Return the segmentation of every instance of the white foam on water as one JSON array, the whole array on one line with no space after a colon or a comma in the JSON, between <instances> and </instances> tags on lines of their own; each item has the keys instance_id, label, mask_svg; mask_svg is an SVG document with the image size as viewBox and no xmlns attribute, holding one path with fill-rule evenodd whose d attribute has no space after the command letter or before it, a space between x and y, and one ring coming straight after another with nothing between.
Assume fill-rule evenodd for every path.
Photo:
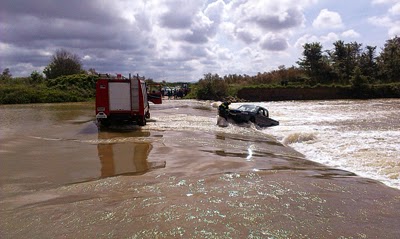
<instances>
[{"instance_id":1,"label":"white foam on water","mask_svg":"<svg viewBox=\"0 0 400 239\"><path fill-rule=\"evenodd\" d=\"M372 100L370 101L318 101L257 103L269 109L271 117L280 121L280 126L263 129L264 133L275 136L280 142L293 148L305 155L307 159L330 166L349 171L361 176L370 178L380 181L389 186L400 189L400 124L398 118L400 114L400 100Z\"/></svg>"}]
</instances>

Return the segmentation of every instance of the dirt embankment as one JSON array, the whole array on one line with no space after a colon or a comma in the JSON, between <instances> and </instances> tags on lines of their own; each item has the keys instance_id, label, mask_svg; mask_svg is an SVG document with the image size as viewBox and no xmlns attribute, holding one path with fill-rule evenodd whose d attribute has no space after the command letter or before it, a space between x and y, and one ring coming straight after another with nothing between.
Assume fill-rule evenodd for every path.
<instances>
[{"instance_id":1,"label":"dirt embankment","mask_svg":"<svg viewBox=\"0 0 400 239\"><path fill-rule=\"evenodd\" d=\"M360 88L342 87L323 87L325 86L310 88L244 88L238 91L237 97L249 101L273 101L296 100L323 100L346 99L362 99L385 98L400 98L400 84L385 84L383 85L368 85Z\"/></svg>"},{"instance_id":2,"label":"dirt embankment","mask_svg":"<svg viewBox=\"0 0 400 239\"><path fill-rule=\"evenodd\" d=\"M239 98L251 101L272 101L295 100L321 100L338 99L353 98L350 89L343 88L321 87L316 88L247 88L241 89L238 93Z\"/></svg>"}]
</instances>

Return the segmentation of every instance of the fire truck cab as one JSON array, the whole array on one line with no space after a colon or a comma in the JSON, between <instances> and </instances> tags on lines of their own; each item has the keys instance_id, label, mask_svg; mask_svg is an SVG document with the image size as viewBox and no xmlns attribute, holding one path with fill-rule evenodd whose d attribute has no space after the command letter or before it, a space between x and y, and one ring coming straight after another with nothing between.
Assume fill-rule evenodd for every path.
<instances>
[{"instance_id":1,"label":"fire truck cab","mask_svg":"<svg viewBox=\"0 0 400 239\"><path fill-rule=\"evenodd\" d=\"M162 102L161 92L159 93L159 97L157 97L157 93L153 91L151 99L148 98L148 95L146 83L143 79L138 76L126 78L119 74L112 76L108 74L100 74L96 86L96 118L99 126L105 126L107 127L114 124L124 124L135 123L140 126L146 125L146 119L150 118L149 105L149 100L155 104L161 104Z\"/></svg>"}]
</instances>

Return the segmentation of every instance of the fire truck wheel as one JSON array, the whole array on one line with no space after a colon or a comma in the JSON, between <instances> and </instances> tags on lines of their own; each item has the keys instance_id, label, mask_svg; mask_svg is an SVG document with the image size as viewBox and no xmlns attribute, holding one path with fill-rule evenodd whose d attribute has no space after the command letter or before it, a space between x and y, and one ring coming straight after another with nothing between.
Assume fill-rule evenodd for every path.
<instances>
[{"instance_id":1,"label":"fire truck wheel","mask_svg":"<svg viewBox=\"0 0 400 239\"><path fill-rule=\"evenodd\" d=\"M100 121L100 124L105 127L109 127L111 124L111 122L109 120L105 119L104 119Z\"/></svg>"},{"instance_id":2,"label":"fire truck wheel","mask_svg":"<svg viewBox=\"0 0 400 239\"><path fill-rule=\"evenodd\" d=\"M141 126L145 126L146 124L146 117L141 117L143 118L138 119L138 125Z\"/></svg>"}]
</instances>

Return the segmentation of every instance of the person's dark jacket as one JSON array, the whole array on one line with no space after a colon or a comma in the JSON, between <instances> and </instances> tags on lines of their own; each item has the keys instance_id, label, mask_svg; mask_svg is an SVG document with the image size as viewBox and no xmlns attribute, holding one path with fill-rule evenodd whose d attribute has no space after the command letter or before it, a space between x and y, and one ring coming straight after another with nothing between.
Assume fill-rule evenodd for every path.
<instances>
[{"instance_id":1,"label":"person's dark jacket","mask_svg":"<svg viewBox=\"0 0 400 239\"><path fill-rule=\"evenodd\" d=\"M229 103L227 102L225 102L221 104L218 108L218 112L219 116L223 117L223 118L227 119L227 118L229 114Z\"/></svg>"}]
</instances>

